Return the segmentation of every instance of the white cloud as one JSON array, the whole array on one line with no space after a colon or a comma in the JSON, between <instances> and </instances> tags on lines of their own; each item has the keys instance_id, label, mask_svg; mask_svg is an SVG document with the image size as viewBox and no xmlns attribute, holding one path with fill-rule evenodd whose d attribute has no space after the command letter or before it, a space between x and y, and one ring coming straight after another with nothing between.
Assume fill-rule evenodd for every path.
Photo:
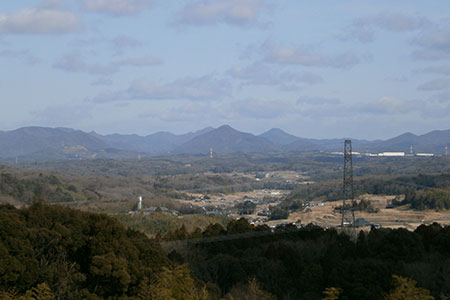
<instances>
[{"instance_id":1,"label":"white cloud","mask_svg":"<svg viewBox=\"0 0 450 300\"><path fill-rule=\"evenodd\" d=\"M414 52L413 55L414 58L424 60L437 60L446 59L450 58L450 25L446 23L446 25L431 29L431 30L424 31L415 38L412 42L415 45L419 46L419 49Z\"/></svg>"},{"instance_id":2,"label":"white cloud","mask_svg":"<svg viewBox=\"0 0 450 300\"><path fill-rule=\"evenodd\" d=\"M103 78L100 78L90 83L93 86L108 86L113 84L113 81L111 79L102 77Z\"/></svg>"},{"instance_id":3,"label":"white cloud","mask_svg":"<svg viewBox=\"0 0 450 300\"><path fill-rule=\"evenodd\" d=\"M377 118L386 117L390 117L402 115L419 114L421 111L421 106L420 101L407 101L397 98L384 96L369 102L350 105L342 102L339 98L313 97L302 96L298 99L297 104L299 112L302 116L317 119L321 118L328 119L332 118L336 120L348 119L350 115L354 118L361 120L364 118L371 116L376 116Z\"/></svg>"},{"instance_id":4,"label":"white cloud","mask_svg":"<svg viewBox=\"0 0 450 300\"><path fill-rule=\"evenodd\" d=\"M55 7L50 5L44 5L41 7L22 10L14 14L9 15L0 13L0 33L17 34L63 34L77 31L80 27L78 19L73 13Z\"/></svg>"},{"instance_id":5,"label":"white cloud","mask_svg":"<svg viewBox=\"0 0 450 300\"><path fill-rule=\"evenodd\" d=\"M449 119L450 113L450 91L445 91L441 93L433 96L427 101L421 104L420 109L421 115L425 118L436 119L434 118L445 119Z\"/></svg>"},{"instance_id":6,"label":"white cloud","mask_svg":"<svg viewBox=\"0 0 450 300\"><path fill-rule=\"evenodd\" d=\"M431 97L431 101L434 102L450 105L450 90L446 91L445 91Z\"/></svg>"},{"instance_id":7,"label":"white cloud","mask_svg":"<svg viewBox=\"0 0 450 300\"><path fill-rule=\"evenodd\" d=\"M157 65L162 64L162 61L159 59L154 57L148 56L144 56L146 57L136 57L124 59L116 63L120 65L140 66Z\"/></svg>"},{"instance_id":8,"label":"white cloud","mask_svg":"<svg viewBox=\"0 0 450 300\"><path fill-rule=\"evenodd\" d=\"M280 80L286 82L297 84L297 83L310 84L310 85L315 84L321 83L325 80L319 75L309 72L298 73L294 72L282 72L280 75Z\"/></svg>"},{"instance_id":9,"label":"white cloud","mask_svg":"<svg viewBox=\"0 0 450 300\"><path fill-rule=\"evenodd\" d=\"M426 99L421 99L405 100L397 98L384 96L369 102L351 105L340 102L339 99L314 97L301 97L297 103L300 116L313 118L317 120L322 118L327 120L331 119L340 120L349 120L349 117L362 123L364 119L382 119L389 120L393 122L399 120L398 118L403 118L406 120L421 120L437 118L442 119L448 118L450 114L450 92L444 92Z\"/></svg>"},{"instance_id":10,"label":"white cloud","mask_svg":"<svg viewBox=\"0 0 450 300\"><path fill-rule=\"evenodd\" d=\"M301 65L311 67L321 67L342 68L340 69L350 68L360 63L360 59L355 55L348 52L339 54L327 55L319 52L316 47L304 45L295 47L275 45L274 43L267 42L262 45L261 50L263 53L265 61L271 63Z\"/></svg>"},{"instance_id":11,"label":"white cloud","mask_svg":"<svg viewBox=\"0 0 450 300\"><path fill-rule=\"evenodd\" d=\"M417 30L422 28L430 24L430 23L426 18L417 16L411 16L400 13L382 12L374 16L369 17L359 18L354 21L354 26L357 27L374 26L383 29L391 31L400 32L404 32Z\"/></svg>"},{"instance_id":12,"label":"white cloud","mask_svg":"<svg viewBox=\"0 0 450 300\"><path fill-rule=\"evenodd\" d=\"M234 66L225 73L236 79L240 80L249 85L273 85L284 86L302 84L317 84L323 82L323 78L319 75L308 72L299 73L295 72L277 72L267 65L260 63L254 63L247 66Z\"/></svg>"},{"instance_id":13,"label":"white cloud","mask_svg":"<svg viewBox=\"0 0 450 300\"><path fill-rule=\"evenodd\" d=\"M194 100L215 100L231 95L231 88L228 82L224 80L217 79L211 76L204 76L196 78L192 77L187 77L180 79L178 79L170 83L161 85L155 84L146 80L137 80L132 83L128 91L132 96L134 98L163 99L178 98Z\"/></svg>"},{"instance_id":14,"label":"white cloud","mask_svg":"<svg viewBox=\"0 0 450 300\"><path fill-rule=\"evenodd\" d=\"M66 7L64 3L60 0L45 0L39 4L38 8L51 9L65 9Z\"/></svg>"},{"instance_id":15,"label":"white cloud","mask_svg":"<svg viewBox=\"0 0 450 300\"><path fill-rule=\"evenodd\" d=\"M259 63L255 63L248 66L240 67L242 66L234 66L225 73L236 79L243 80L249 84L253 84L270 85L275 83L274 80L272 71L266 66Z\"/></svg>"},{"instance_id":16,"label":"white cloud","mask_svg":"<svg viewBox=\"0 0 450 300\"><path fill-rule=\"evenodd\" d=\"M168 107L153 109L150 111L142 113L139 117L142 118L149 118L156 119L167 122L189 122L201 120L208 123L205 124L211 125L212 124L207 122L213 122L217 120L217 118L221 117L215 108L212 107L210 103L187 102L177 106L173 105Z\"/></svg>"},{"instance_id":17,"label":"white cloud","mask_svg":"<svg viewBox=\"0 0 450 300\"><path fill-rule=\"evenodd\" d=\"M125 35L119 35L112 39L107 39L98 37L94 38L77 39L70 42L69 45L72 47L85 48L89 48L94 50L101 46L107 45L112 47L114 51L114 55L122 55L124 50L128 48L134 48L141 47L142 43L138 40L132 37Z\"/></svg>"},{"instance_id":18,"label":"white cloud","mask_svg":"<svg viewBox=\"0 0 450 300\"><path fill-rule=\"evenodd\" d=\"M387 97L385 96L371 102L361 105L359 110L364 113L373 114L401 114L406 113L414 109L414 105L403 100L397 98L391 97Z\"/></svg>"},{"instance_id":19,"label":"white cloud","mask_svg":"<svg viewBox=\"0 0 450 300\"><path fill-rule=\"evenodd\" d=\"M298 98L297 103L299 105L310 105L317 106L332 105L336 105L341 103L340 99L336 98L316 97L314 97L302 96Z\"/></svg>"},{"instance_id":20,"label":"white cloud","mask_svg":"<svg viewBox=\"0 0 450 300\"><path fill-rule=\"evenodd\" d=\"M225 111L227 111L228 118L235 119L243 118L248 119L274 119L282 117L296 112L295 106L291 105L290 103L285 101L263 100L252 98L245 99L239 100L226 105Z\"/></svg>"},{"instance_id":21,"label":"white cloud","mask_svg":"<svg viewBox=\"0 0 450 300\"><path fill-rule=\"evenodd\" d=\"M435 66L426 68L422 70L422 72L431 73L436 73L446 75L450 75L450 65L445 65L447 66Z\"/></svg>"},{"instance_id":22,"label":"white cloud","mask_svg":"<svg viewBox=\"0 0 450 300\"><path fill-rule=\"evenodd\" d=\"M375 29L380 29L395 32L411 32L425 29L432 23L424 17L407 15L402 13L388 12L381 12L372 16L358 18L354 20L352 24L347 27L339 34L337 34L337 38L342 41L358 41L362 43L374 42Z\"/></svg>"},{"instance_id":23,"label":"white cloud","mask_svg":"<svg viewBox=\"0 0 450 300\"><path fill-rule=\"evenodd\" d=\"M450 89L450 80L445 78L437 78L439 79L434 79L429 81L422 84L418 87L418 90L431 91L439 90Z\"/></svg>"},{"instance_id":24,"label":"white cloud","mask_svg":"<svg viewBox=\"0 0 450 300\"><path fill-rule=\"evenodd\" d=\"M118 16L122 16L135 14L140 12L153 6L153 1L149 0L81 0L83 7L86 11L113 15Z\"/></svg>"},{"instance_id":25,"label":"white cloud","mask_svg":"<svg viewBox=\"0 0 450 300\"><path fill-rule=\"evenodd\" d=\"M125 48L132 47L138 47L142 45L142 43L136 39L132 37L125 35L120 35L111 40L111 41L113 44L119 51Z\"/></svg>"},{"instance_id":26,"label":"white cloud","mask_svg":"<svg viewBox=\"0 0 450 300\"><path fill-rule=\"evenodd\" d=\"M92 107L85 105L56 105L54 106L49 106L39 110L32 111L31 113L34 122L43 126L71 126L86 120L92 119L91 111Z\"/></svg>"},{"instance_id":27,"label":"white cloud","mask_svg":"<svg viewBox=\"0 0 450 300\"><path fill-rule=\"evenodd\" d=\"M349 27L345 29L342 33L337 34L336 36L339 40L347 42L347 41L351 41L356 40L362 43L368 43L373 41L374 39L374 33L373 31L363 27L357 26L349 26Z\"/></svg>"},{"instance_id":28,"label":"white cloud","mask_svg":"<svg viewBox=\"0 0 450 300\"><path fill-rule=\"evenodd\" d=\"M7 49L0 51L0 57L13 58L24 60L27 64L32 65L36 64L40 62L39 58L30 53L32 52L28 50L5 50Z\"/></svg>"},{"instance_id":29,"label":"white cloud","mask_svg":"<svg viewBox=\"0 0 450 300\"><path fill-rule=\"evenodd\" d=\"M54 63L52 67L59 69L69 72L78 73L85 73L97 75L109 75L114 73L118 71L118 67L115 65L104 65L93 63L89 63L85 62L83 57L78 54L73 53L71 54L67 54Z\"/></svg>"},{"instance_id":30,"label":"white cloud","mask_svg":"<svg viewBox=\"0 0 450 300\"><path fill-rule=\"evenodd\" d=\"M264 0L205 0L187 4L178 15L178 23L193 25L207 25L220 23L224 23L234 25L265 25L260 20L264 12L268 10L271 6Z\"/></svg>"},{"instance_id":31,"label":"white cloud","mask_svg":"<svg viewBox=\"0 0 450 300\"><path fill-rule=\"evenodd\" d=\"M212 101L222 99L231 95L231 86L229 82L223 79L218 79L211 75L199 77L187 77L163 84L155 83L146 79L138 79L133 81L128 89L124 91L103 93L92 100L100 103L105 102L124 101L137 100L160 100L167 99L171 100L178 99L195 101L196 100Z\"/></svg>"},{"instance_id":32,"label":"white cloud","mask_svg":"<svg viewBox=\"0 0 450 300\"><path fill-rule=\"evenodd\" d=\"M122 66L126 66L143 67L151 65L157 65L163 62L159 59L151 56L127 58L122 60L113 62L109 64L104 64L92 63L86 62L85 58L81 55L77 53L70 53L65 55L58 60L53 64L53 67L59 69L69 72L78 73L85 73L93 75L109 75L118 72Z\"/></svg>"}]
</instances>

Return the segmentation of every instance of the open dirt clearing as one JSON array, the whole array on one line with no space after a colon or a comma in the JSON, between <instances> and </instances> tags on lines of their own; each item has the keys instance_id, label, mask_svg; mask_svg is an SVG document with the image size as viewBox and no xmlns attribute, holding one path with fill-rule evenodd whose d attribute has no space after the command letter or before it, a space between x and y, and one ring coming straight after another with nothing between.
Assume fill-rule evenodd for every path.
<instances>
[{"instance_id":1,"label":"open dirt clearing","mask_svg":"<svg viewBox=\"0 0 450 300\"><path fill-rule=\"evenodd\" d=\"M376 207L380 209L379 213L355 212L355 219L359 218L363 218L370 223L375 223L388 228L397 228L402 227L413 230L422 224L429 224L435 222L445 225L450 225L450 211L436 211L432 210L422 211L412 210L405 206L394 208L385 208L395 196L364 195L356 200L364 199L368 200ZM338 211L335 211L335 207L342 205L342 201L315 203L319 206L312 206L306 209L302 212L295 212L291 214L287 220L282 220L282 222L295 222L300 220L302 224L307 224L311 223L325 227L333 227L340 226L341 216ZM269 225L274 225L281 222L281 220L276 221L270 221L266 223Z\"/></svg>"},{"instance_id":2,"label":"open dirt clearing","mask_svg":"<svg viewBox=\"0 0 450 300\"><path fill-rule=\"evenodd\" d=\"M335 208L341 205L342 201L324 202L311 202L309 207L300 212L295 212L291 213L288 219L268 221L266 216L258 216L258 212L268 211L270 205L278 205L280 201L288 192L279 190L254 190L256 191L238 193L225 195L215 195L208 199L199 200L202 194L190 194L198 199L179 201L186 204L199 205L209 205L226 208L230 208L246 199L254 199L257 204L257 207L254 214L244 216L259 224L263 223L272 226L283 223L292 223L299 222L304 225L311 223L324 227L335 227L340 226L341 220L341 215ZM438 211L430 210L422 211L412 210L405 206L393 208L386 208L396 196L389 196L371 195L365 194L355 200L369 200L372 205L379 209L379 213L355 212L355 219L362 218L369 223L378 225L388 228L397 228L402 227L413 230L422 224L429 224L435 222L445 225L450 225L450 211ZM271 197L273 202L269 203L261 201L265 197ZM232 214L231 217L238 218L243 216ZM370 229L370 225L362 228Z\"/></svg>"}]
</instances>

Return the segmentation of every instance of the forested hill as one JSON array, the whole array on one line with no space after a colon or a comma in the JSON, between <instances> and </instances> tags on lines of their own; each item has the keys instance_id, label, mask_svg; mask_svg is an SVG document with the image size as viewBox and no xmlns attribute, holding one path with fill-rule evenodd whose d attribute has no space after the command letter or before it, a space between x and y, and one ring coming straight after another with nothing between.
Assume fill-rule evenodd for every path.
<instances>
[{"instance_id":1,"label":"forested hill","mask_svg":"<svg viewBox=\"0 0 450 300\"><path fill-rule=\"evenodd\" d=\"M19 209L6 205L0 206L0 299L174 299L178 300L291 299L323 299L347 299L408 299L395 296L413 294L422 299L446 299L450 294L450 228L434 224L428 226L422 225L414 233L406 230L371 229L370 233L360 233L355 243L345 234L339 234L333 229L327 230L309 225L299 230L295 227L277 227L273 233L251 237L252 232L268 231L266 226L255 226L242 219L230 222L225 228L218 224L212 224L203 231L195 230L190 236L195 237L217 237L213 242L194 245L178 253L173 251L167 257L156 240L149 239L142 233L124 227L116 220L105 215L88 213L58 206L48 206L37 201L27 209ZM179 239L187 238L189 234L183 228L165 236ZM245 239L220 239L221 236L237 235L249 232L250 237Z\"/></svg>"},{"instance_id":2,"label":"forested hill","mask_svg":"<svg viewBox=\"0 0 450 300\"><path fill-rule=\"evenodd\" d=\"M229 222L226 229L218 224L211 225L201 233L195 232L189 234L182 228L165 236L169 239L208 237L209 242L195 244L180 254L172 252L171 256L182 262L187 262L196 276L204 281L211 281L218 285L223 292L231 291L239 282L245 282L249 277L254 279L259 283L261 288L282 299L359 299L371 300L392 299L448 299L450 292L450 226L442 227L435 223L429 226L421 225L413 232L403 229L378 229L372 228L370 232L360 232L355 242L348 235L339 233L334 229L325 229L311 225L298 229L293 225L279 226L273 232L266 234L259 234L268 230L267 226L256 226L249 224L245 219ZM247 238L237 239L232 236L244 236L243 232Z\"/></svg>"},{"instance_id":3,"label":"forested hill","mask_svg":"<svg viewBox=\"0 0 450 300\"><path fill-rule=\"evenodd\" d=\"M450 173L443 173L439 174L421 174L413 176L378 176L355 178L354 183L354 189L355 197L364 194L387 195L404 195L402 202L393 201L393 205L410 204L411 208L420 210L431 209L435 209L439 210L450 209ZM310 201L314 200L329 201L335 201L341 199L342 193L340 189L342 186L342 180L329 180L307 185L297 185L288 198L286 202L294 200Z\"/></svg>"},{"instance_id":4,"label":"forested hill","mask_svg":"<svg viewBox=\"0 0 450 300\"><path fill-rule=\"evenodd\" d=\"M208 154L211 148L218 153L234 153L238 152L245 153L252 153L256 152L263 153L268 153L280 151L280 147L265 138L248 133L238 131L227 125L225 125L218 128L198 136L174 149L174 153L187 154Z\"/></svg>"},{"instance_id":5,"label":"forested hill","mask_svg":"<svg viewBox=\"0 0 450 300\"><path fill-rule=\"evenodd\" d=\"M177 266L169 260L157 242L148 238L142 233L126 228L113 218L103 215L82 212L58 206L50 206L35 202L30 208L18 210L10 206L0 206L0 299L206 299L207 292L204 284L197 280L185 266Z\"/></svg>"},{"instance_id":6,"label":"forested hill","mask_svg":"<svg viewBox=\"0 0 450 300\"><path fill-rule=\"evenodd\" d=\"M26 127L10 131L0 131L0 159L8 161L17 159L21 161L48 161L74 159L92 159L97 158L120 159L127 158L135 159L143 156L168 155L179 154L204 155L208 154L211 147L215 153L221 154L226 153L265 153L288 153L342 151L344 138L322 139L301 138L287 133L280 129L272 129L260 135L239 131L227 125L216 128L208 127L198 131L177 135L167 132L159 132L144 136L134 134L124 135L120 134L102 135L93 132L89 133L69 128ZM352 139L353 151L365 153L367 151L371 152L400 151L409 153L411 145L414 152L429 152L439 155L445 155L445 147L450 144L450 130L436 130L423 135L415 135L411 133L406 133L387 140L376 140L372 141Z\"/></svg>"}]
</instances>

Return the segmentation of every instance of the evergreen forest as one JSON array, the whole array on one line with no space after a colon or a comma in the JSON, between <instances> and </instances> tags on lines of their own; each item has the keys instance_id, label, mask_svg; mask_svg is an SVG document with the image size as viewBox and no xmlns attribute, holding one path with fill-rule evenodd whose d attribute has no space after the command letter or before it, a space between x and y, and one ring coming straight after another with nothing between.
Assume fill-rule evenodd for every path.
<instances>
[{"instance_id":1,"label":"evergreen forest","mask_svg":"<svg viewBox=\"0 0 450 300\"><path fill-rule=\"evenodd\" d=\"M211 224L204 230L187 231L184 226L153 239L140 232L125 227L115 219L103 214L83 212L62 206L45 204L39 199L27 208L17 209L10 205L0 205L0 294L3 299L414 299L394 297L409 293L422 295L420 299L448 299L450 290L450 227L437 224L422 225L413 232L403 229L371 229L369 233L361 231L357 236L309 225L299 229L289 225L270 230L267 226L253 226L244 219L232 221L225 225ZM175 247L167 255L161 246L171 241L178 240ZM203 238L203 243L179 243L187 238Z\"/></svg>"}]
</instances>

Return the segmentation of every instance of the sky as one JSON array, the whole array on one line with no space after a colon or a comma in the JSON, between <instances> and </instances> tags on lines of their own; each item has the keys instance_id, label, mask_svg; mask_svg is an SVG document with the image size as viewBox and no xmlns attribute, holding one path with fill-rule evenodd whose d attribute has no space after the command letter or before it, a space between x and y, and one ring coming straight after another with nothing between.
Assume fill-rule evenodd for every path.
<instances>
[{"instance_id":1,"label":"sky","mask_svg":"<svg viewBox=\"0 0 450 300\"><path fill-rule=\"evenodd\" d=\"M371 1L213 0L168 1L160 0L23 0L0 2L0 130L11 130L26 126L67 127L106 134L114 133L147 135L159 131L169 131L177 134L227 124L239 130L259 134L271 128L280 128L294 135L309 138L338 138L387 139L406 132L421 134L434 130L450 129L450 1L388 0Z\"/></svg>"}]
</instances>

